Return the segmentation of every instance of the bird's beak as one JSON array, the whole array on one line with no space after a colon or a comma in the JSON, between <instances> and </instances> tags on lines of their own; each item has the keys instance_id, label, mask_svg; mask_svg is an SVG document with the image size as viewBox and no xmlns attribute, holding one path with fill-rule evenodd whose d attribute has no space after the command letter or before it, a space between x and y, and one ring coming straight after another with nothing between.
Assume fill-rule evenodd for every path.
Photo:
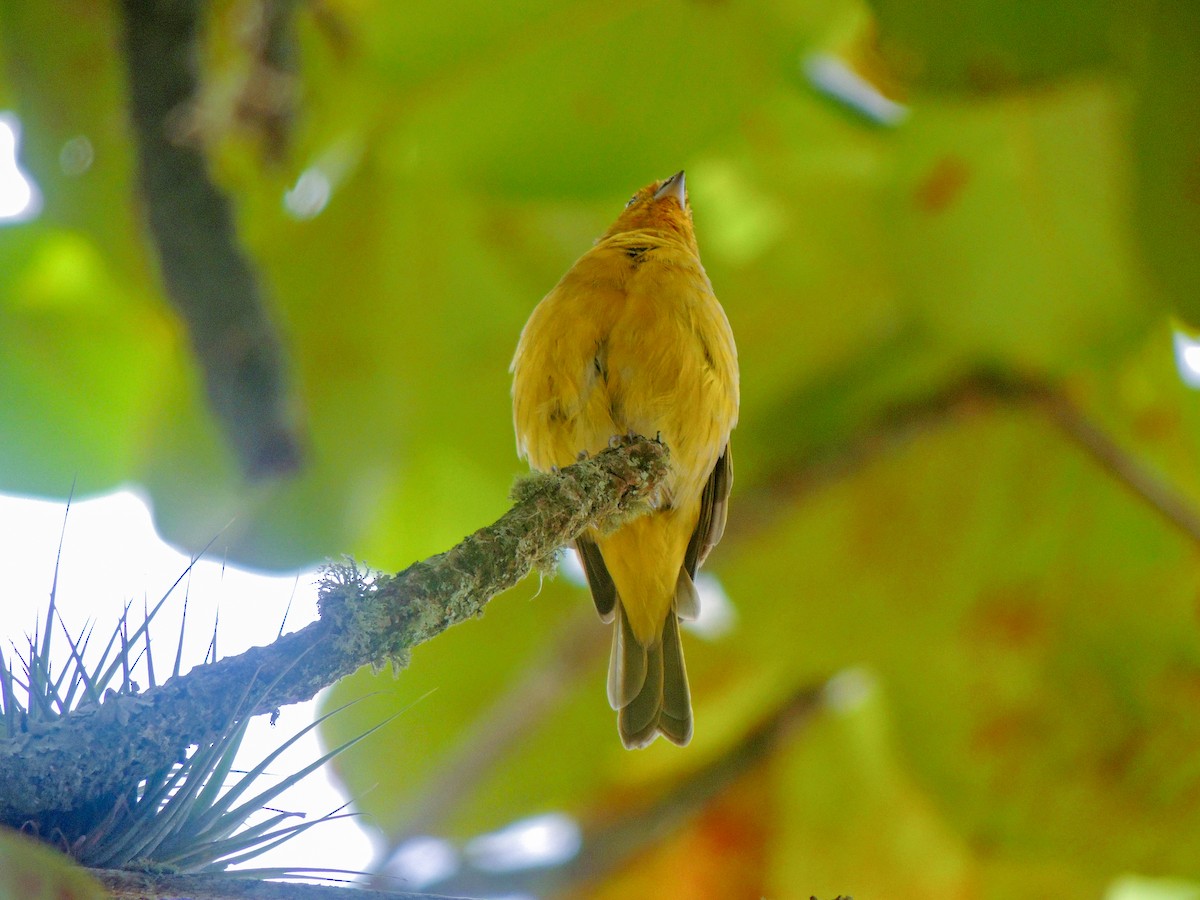
<instances>
[{"instance_id":1,"label":"bird's beak","mask_svg":"<svg viewBox=\"0 0 1200 900\"><path fill-rule=\"evenodd\" d=\"M654 199L658 200L668 197L674 197L682 209L686 209L686 196L685 173L681 170L663 183L654 194Z\"/></svg>"}]
</instances>

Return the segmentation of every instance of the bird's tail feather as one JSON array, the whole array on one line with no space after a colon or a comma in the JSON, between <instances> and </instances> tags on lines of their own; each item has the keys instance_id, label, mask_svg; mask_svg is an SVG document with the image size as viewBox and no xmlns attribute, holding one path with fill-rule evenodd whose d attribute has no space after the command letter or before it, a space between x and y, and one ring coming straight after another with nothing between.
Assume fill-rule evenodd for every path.
<instances>
[{"instance_id":1,"label":"bird's tail feather","mask_svg":"<svg viewBox=\"0 0 1200 900\"><path fill-rule=\"evenodd\" d=\"M647 747L659 733L680 747L688 743L692 735L692 717L690 697L675 608L668 612L661 639L650 647L643 646L635 637L622 607L618 601L608 684L610 704L618 711L618 728L623 744L629 749Z\"/></svg>"},{"instance_id":2,"label":"bird's tail feather","mask_svg":"<svg viewBox=\"0 0 1200 900\"><path fill-rule=\"evenodd\" d=\"M648 654L633 632L628 618L621 602L617 600L614 610L613 637L609 665L607 687L608 700L612 709L620 710L630 704L641 692L647 677Z\"/></svg>"}]
</instances>

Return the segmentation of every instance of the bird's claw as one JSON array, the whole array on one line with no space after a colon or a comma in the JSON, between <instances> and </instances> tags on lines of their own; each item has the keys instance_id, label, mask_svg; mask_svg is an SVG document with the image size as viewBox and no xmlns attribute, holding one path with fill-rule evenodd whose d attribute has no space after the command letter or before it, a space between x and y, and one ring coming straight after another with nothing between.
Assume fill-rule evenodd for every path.
<instances>
[{"instance_id":1,"label":"bird's claw","mask_svg":"<svg viewBox=\"0 0 1200 900\"><path fill-rule=\"evenodd\" d=\"M611 449L634 443L641 439L641 435L632 429L622 434L614 434L609 440L608 445Z\"/></svg>"}]
</instances>

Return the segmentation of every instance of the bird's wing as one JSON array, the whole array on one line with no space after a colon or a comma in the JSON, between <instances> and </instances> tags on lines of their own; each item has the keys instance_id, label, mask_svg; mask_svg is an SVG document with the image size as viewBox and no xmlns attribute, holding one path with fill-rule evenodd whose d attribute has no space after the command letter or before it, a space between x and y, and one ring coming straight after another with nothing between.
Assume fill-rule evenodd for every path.
<instances>
[{"instance_id":1,"label":"bird's wing","mask_svg":"<svg viewBox=\"0 0 1200 900\"><path fill-rule=\"evenodd\" d=\"M618 285L610 284L582 288L574 270L540 302L525 326L512 362L514 423L519 455L527 457L533 467L542 470L573 463L580 451L599 452L614 434L606 385L606 340L612 326L610 310L619 307L623 293Z\"/></svg>"},{"instance_id":2,"label":"bird's wing","mask_svg":"<svg viewBox=\"0 0 1200 900\"><path fill-rule=\"evenodd\" d=\"M606 566L598 546L591 538L585 535L581 535L575 540L574 545L585 572L595 605L602 621L607 623L612 621L618 597L615 585Z\"/></svg>"},{"instance_id":3,"label":"bird's wing","mask_svg":"<svg viewBox=\"0 0 1200 900\"><path fill-rule=\"evenodd\" d=\"M733 481L731 446L727 444L709 476L702 493L700 514L685 554L684 567L690 577L694 578L697 570L720 540L724 532L727 518L728 499Z\"/></svg>"}]
</instances>

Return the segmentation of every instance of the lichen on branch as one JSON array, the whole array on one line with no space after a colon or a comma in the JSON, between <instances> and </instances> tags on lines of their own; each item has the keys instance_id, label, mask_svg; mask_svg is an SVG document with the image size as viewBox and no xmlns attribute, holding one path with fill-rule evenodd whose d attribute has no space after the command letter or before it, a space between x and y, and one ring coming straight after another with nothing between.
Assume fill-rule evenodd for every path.
<instances>
[{"instance_id":1,"label":"lichen on branch","mask_svg":"<svg viewBox=\"0 0 1200 900\"><path fill-rule=\"evenodd\" d=\"M454 624L482 614L487 599L519 582L530 570L551 571L557 550L588 527L606 531L622 520L649 510L648 502L667 472L668 450L660 442L638 437L554 473L534 473L517 481L511 494L515 505L497 523L470 534L452 549L392 575L362 573L354 563L327 565L318 596L322 617L346 623L338 631L349 640L367 642L351 651L377 665L389 662L403 667L408 649L430 639Z\"/></svg>"}]
</instances>

